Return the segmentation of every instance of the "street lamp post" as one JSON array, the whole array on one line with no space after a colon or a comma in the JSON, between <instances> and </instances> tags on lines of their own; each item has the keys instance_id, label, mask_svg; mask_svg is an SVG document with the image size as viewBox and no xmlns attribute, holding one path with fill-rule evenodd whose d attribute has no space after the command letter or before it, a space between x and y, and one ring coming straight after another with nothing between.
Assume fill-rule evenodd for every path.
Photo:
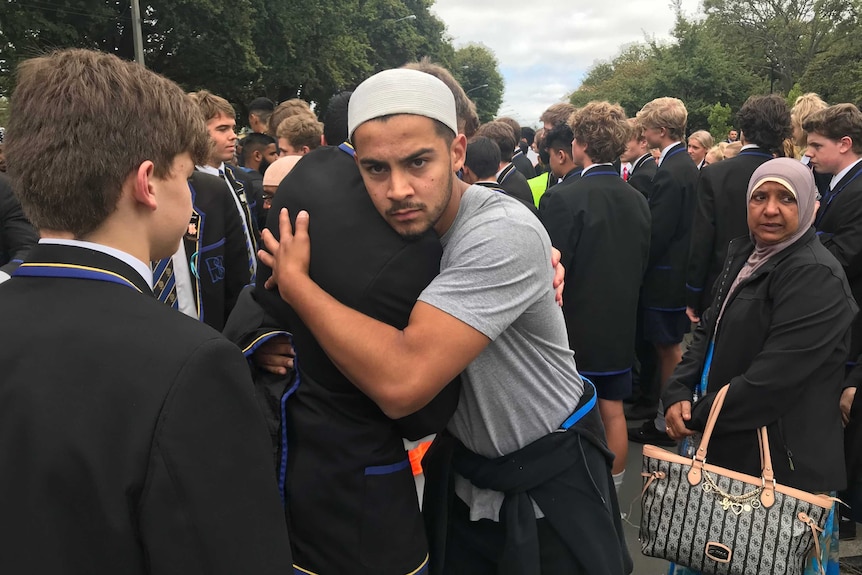
<instances>
[{"instance_id":1,"label":"street lamp post","mask_svg":"<svg viewBox=\"0 0 862 575\"><path fill-rule=\"evenodd\" d=\"M135 60L139 65L145 66L143 49L141 23L141 17L139 0L131 0L131 8L132 28Z\"/></svg>"},{"instance_id":2,"label":"street lamp post","mask_svg":"<svg viewBox=\"0 0 862 575\"><path fill-rule=\"evenodd\" d=\"M414 14L410 14L410 15L393 20L392 22L395 23L407 20L414 20L418 17Z\"/></svg>"},{"instance_id":3,"label":"street lamp post","mask_svg":"<svg viewBox=\"0 0 862 575\"><path fill-rule=\"evenodd\" d=\"M473 92L480 89L485 88L486 88L490 85L486 83L481 85L480 85L470 89L465 92L466 96Z\"/></svg>"}]
</instances>

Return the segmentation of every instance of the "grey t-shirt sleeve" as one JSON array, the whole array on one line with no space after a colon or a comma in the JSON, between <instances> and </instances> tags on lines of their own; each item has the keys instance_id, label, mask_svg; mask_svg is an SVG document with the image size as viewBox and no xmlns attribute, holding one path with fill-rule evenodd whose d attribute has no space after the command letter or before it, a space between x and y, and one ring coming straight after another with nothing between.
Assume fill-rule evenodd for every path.
<instances>
[{"instance_id":1,"label":"grey t-shirt sleeve","mask_svg":"<svg viewBox=\"0 0 862 575\"><path fill-rule=\"evenodd\" d=\"M535 302L552 290L553 271L550 262L550 244L539 225L513 218L486 218L481 216L472 219L469 230L453 238L454 245L447 246L446 252L452 259L443 263L441 272L421 294L419 300L431 305L455 317L494 340Z\"/></svg>"}]
</instances>

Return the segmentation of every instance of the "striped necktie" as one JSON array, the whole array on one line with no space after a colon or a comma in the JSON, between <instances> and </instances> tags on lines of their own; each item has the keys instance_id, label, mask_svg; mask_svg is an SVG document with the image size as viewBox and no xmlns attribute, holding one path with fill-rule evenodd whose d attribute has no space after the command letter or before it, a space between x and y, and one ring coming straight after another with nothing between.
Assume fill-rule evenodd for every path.
<instances>
[{"instance_id":1,"label":"striped necktie","mask_svg":"<svg viewBox=\"0 0 862 575\"><path fill-rule=\"evenodd\" d=\"M237 195L242 207L243 212L241 216L241 221L245 238L248 257L248 264L250 283L254 284L256 280L256 251L250 227L251 215L245 197L236 194L236 188L231 178L229 178L224 170L219 169L219 175L227 184L232 194Z\"/></svg>"},{"instance_id":2,"label":"striped necktie","mask_svg":"<svg viewBox=\"0 0 862 575\"><path fill-rule=\"evenodd\" d=\"M176 281L172 259L173 258L169 257L152 263L153 275L154 281L153 292L159 301L165 303L175 309L178 309Z\"/></svg>"}]
</instances>

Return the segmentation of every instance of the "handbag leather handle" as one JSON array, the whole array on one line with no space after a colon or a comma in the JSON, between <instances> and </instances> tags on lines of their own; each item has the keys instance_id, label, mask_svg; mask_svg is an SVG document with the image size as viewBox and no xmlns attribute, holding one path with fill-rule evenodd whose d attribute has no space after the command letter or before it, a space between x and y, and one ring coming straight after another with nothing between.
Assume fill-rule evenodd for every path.
<instances>
[{"instance_id":1,"label":"handbag leather handle","mask_svg":"<svg viewBox=\"0 0 862 575\"><path fill-rule=\"evenodd\" d=\"M698 485L702 478L703 468L712 434L730 385L726 384L718 391L711 407L700 445L693 458L692 465L688 475L688 480L691 485ZM757 430L761 461L761 474L763 490L761 494L761 504L768 509L774 502L775 479L768 439L767 428L763 426Z\"/></svg>"}]
</instances>

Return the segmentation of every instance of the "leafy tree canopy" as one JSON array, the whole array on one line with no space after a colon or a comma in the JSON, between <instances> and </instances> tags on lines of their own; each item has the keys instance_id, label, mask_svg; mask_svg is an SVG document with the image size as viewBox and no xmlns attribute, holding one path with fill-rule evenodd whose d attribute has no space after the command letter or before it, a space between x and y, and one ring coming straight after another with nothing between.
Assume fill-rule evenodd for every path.
<instances>
[{"instance_id":1,"label":"leafy tree canopy","mask_svg":"<svg viewBox=\"0 0 862 575\"><path fill-rule=\"evenodd\" d=\"M504 86L504 81L499 69L498 61L493 51L481 44L469 44L455 51L451 70L471 100L475 103L480 122L484 123L492 120L496 115L502 101Z\"/></svg>"},{"instance_id":2,"label":"leafy tree canopy","mask_svg":"<svg viewBox=\"0 0 862 575\"><path fill-rule=\"evenodd\" d=\"M442 22L429 10L433 0L145 0L140 5L146 66L175 80L188 90L206 88L227 98L242 111L245 103L262 94L278 101L297 96L323 105L334 91L353 88L371 73L428 56L434 61L450 67L455 54ZM134 59L130 0L6 0L0 3L0 96L8 94L13 86L15 68L20 60L55 48L82 47L103 50L127 59Z\"/></svg>"}]
</instances>

